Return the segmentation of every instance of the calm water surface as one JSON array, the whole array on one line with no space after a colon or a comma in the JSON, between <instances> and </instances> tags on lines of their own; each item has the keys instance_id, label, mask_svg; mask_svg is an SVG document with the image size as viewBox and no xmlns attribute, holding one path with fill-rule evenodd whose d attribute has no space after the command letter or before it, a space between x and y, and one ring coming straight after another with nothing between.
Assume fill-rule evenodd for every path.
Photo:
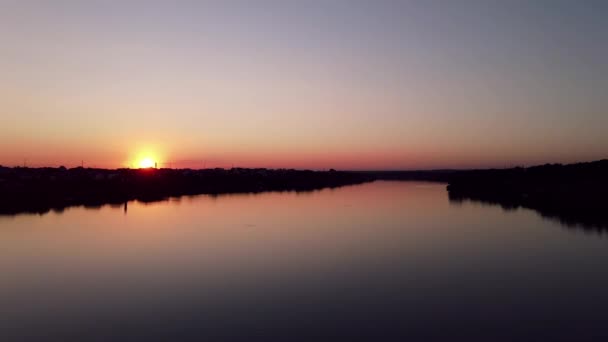
<instances>
[{"instance_id":1,"label":"calm water surface","mask_svg":"<svg viewBox=\"0 0 608 342\"><path fill-rule=\"evenodd\" d=\"M557 221L545 220L531 210L504 211L499 207L472 203L450 204L444 184L409 182L379 182L308 193L268 193L253 195L197 196L147 204L130 201L126 213L123 207L73 208L44 215L0 216L0 340L267 340L362 339L375 341L398 340L409 337L416 341L439 340L521 341L558 340L562 341L603 340L608 336L608 239L603 235L560 225Z\"/></svg>"}]
</instances>

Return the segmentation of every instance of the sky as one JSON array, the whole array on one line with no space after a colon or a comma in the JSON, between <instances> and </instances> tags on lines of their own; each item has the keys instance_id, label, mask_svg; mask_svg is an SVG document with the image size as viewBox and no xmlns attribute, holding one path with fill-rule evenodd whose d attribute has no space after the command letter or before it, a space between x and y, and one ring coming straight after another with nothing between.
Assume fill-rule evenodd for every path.
<instances>
[{"instance_id":1,"label":"sky","mask_svg":"<svg viewBox=\"0 0 608 342\"><path fill-rule=\"evenodd\" d=\"M278 1L23 1L0 0L0 165L56 166L137 167L142 159L150 158L164 167L249 167L368 170L497 167L594 160L608 157L608 1L490 1L372 1L342 0Z\"/></svg>"}]
</instances>

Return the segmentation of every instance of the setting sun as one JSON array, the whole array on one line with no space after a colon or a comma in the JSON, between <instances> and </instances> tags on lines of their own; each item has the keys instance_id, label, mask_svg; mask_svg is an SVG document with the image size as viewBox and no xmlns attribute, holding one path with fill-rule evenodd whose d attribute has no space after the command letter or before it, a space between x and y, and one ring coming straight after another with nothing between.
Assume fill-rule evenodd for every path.
<instances>
[{"instance_id":1,"label":"setting sun","mask_svg":"<svg viewBox=\"0 0 608 342\"><path fill-rule=\"evenodd\" d=\"M139 168L150 168L155 167L155 163L156 164L152 158L147 157L142 159L139 162Z\"/></svg>"}]
</instances>

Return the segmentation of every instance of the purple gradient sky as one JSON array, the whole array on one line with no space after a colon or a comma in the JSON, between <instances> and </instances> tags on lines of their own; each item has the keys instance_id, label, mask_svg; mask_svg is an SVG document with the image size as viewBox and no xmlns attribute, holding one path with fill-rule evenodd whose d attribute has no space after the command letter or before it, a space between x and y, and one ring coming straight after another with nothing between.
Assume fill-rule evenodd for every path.
<instances>
[{"instance_id":1,"label":"purple gradient sky","mask_svg":"<svg viewBox=\"0 0 608 342\"><path fill-rule=\"evenodd\" d=\"M507 166L608 158L608 19L608 1L364 1L37 1L1 1L0 6L0 164L67 165L85 164L106 167L136 166L137 160L149 155L164 165L172 160L174 167L224 166L365 169L399 169Z\"/></svg>"}]
</instances>

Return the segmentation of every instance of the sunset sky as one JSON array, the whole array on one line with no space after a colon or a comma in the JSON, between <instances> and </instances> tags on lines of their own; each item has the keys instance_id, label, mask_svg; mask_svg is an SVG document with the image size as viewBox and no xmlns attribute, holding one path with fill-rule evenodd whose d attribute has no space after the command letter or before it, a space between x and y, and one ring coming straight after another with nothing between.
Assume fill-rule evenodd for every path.
<instances>
[{"instance_id":1,"label":"sunset sky","mask_svg":"<svg viewBox=\"0 0 608 342\"><path fill-rule=\"evenodd\" d=\"M321 169L407 169L497 167L554 162L584 161L608 157L608 1L330 1L6 1L0 1L0 165L65 166L134 167L144 158L151 158L162 166L183 167L285 167Z\"/></svg>"}]
</instances>

